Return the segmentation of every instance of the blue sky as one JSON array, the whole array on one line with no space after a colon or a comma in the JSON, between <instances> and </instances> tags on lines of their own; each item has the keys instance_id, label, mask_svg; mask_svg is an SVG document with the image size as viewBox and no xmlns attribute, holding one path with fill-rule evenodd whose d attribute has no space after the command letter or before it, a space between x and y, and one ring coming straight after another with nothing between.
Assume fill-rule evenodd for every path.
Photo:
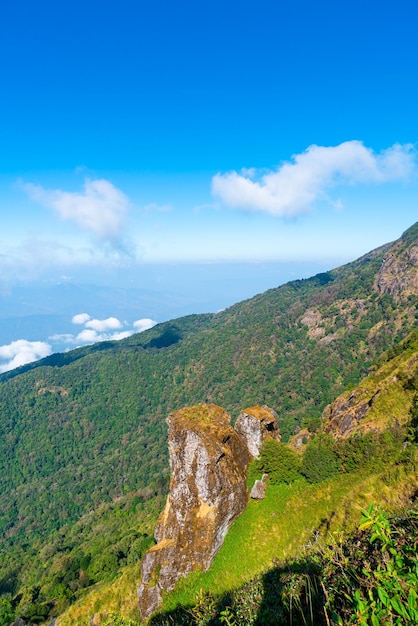
<instances>
[{"instance_id":1,"label":"blue sky","mask_svg":"<svg viewBox=\"0 0 418 626\"><path fill-rule=\"evenodd\" d=\"M378 3L368 1L220 2L119 0L116 4L89 0L66 2L15 0L2 7L0 15L0 52L2 60L0 111L0 265L2 281L80 275L117 268L128 271L138 267L138 285L145 266L152 263L265 262L321 261L333 267L397 237L418 218L417 150L418 126L416 7L412 0Z\"/></svg>"}]
</instances>

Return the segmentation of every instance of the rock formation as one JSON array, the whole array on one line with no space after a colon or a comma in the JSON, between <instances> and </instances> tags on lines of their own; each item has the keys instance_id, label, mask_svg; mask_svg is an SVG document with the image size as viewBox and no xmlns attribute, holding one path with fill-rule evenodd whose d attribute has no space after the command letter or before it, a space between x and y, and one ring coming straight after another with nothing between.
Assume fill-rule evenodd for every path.
<instances>
[{"instance_id":1,"label":"rock formation","mask_svg":"<svg viewBox=\"0 0 418 626\"><path fill-rule=\"evenodd\" d=\"M380 294L385 293L392 295L394 299L398 302L407 300L410 295L418 295L418 245L416 241L416 236L418 233L418 225L415 224L396 242L391 247L385 256L379 271L376 277L375 287Z\"/></svg>"},{"instance_id":2,"label":"rock formation","mask_svg":"<svg viewBox=\"0 0 418 626\"><path fill-rule=\"evenodd\" d=\"M312 433L306 428L298 430L296 434L291 437L288 444L290 448L294 449L296 451L302 451L306 445L312 437Z\"/></svg>"},{"instance_id":3,"label":"rock formation","mask_svg":"<svg viewBox=\"0 0 418 626\"><path fill-rule=\"evenodd\" d=\"M250 457L245 444L230 425L230 417L222 408L215 405L199 405L171 413L167 420L169 426L168 437L171 474L170 489L165 508L160 517L155 531L156 545L147 552L142 562L142 580L138 592L141 615L144 619L156 610L162 599L161 591L172 589L179 578L198 568L207 569L218 551L233 520L245 509L248 498L246 483L247 470Z\"/></svg>"},{"instance_id":4,"label":"rock formation","mask_svg":"<svg viewBox=\"0 0 418 626\"><path fill-rule=\"evenodd\" d=\"M336 439L346 438L356 434L364 434L371 431L378 433L388 429L407 426L410 420L418 376L418 361L417 340L413 333L398 347L399 353L395 355L369 376L361 382L357 388L344 393L324 409L322 416L324 432L330 434Z\"/></svg>"},{"instance_id":5,"label":"rock formation","mask_svg":"<svg viewBox=\"0 0 418 626\"><path fill-rule=\"evenodd\" d=\"M241 412L235 424L235 430L245 443L252 458L258 458L261 446L264 441L271 438L276 439L280 442L281 436L279 430L277 421L278 417L275 411L266 406L256 406L246 409Z\"/></svg>"},{"instance_id":6,"label":"rock formation","mask_svg":"<svg viewBox=\"0 0 418 626\"><path fill-rule=\"evenodd\" d=\"M255 481L250 494L250 498L258 500L263 500L265 496L265 494L267 483L268 474L263 474L261 481L260 479L259 479Z\"/></svg>"},{"instance_id":7,"label":"rock formation","mask_svg":"<svg viewBox=\"0 0 418 626\"><path fill-rule=\"evenodd\" d=\"M370 394L370 397L366 397L358 388L349 394L342 395L324 409L322 416L324 423L324 432L331 434L337 439L349 437L353 432L358 430L359 425L368 413L374 402L377 392Z\"/></svg>"}]
</instances>

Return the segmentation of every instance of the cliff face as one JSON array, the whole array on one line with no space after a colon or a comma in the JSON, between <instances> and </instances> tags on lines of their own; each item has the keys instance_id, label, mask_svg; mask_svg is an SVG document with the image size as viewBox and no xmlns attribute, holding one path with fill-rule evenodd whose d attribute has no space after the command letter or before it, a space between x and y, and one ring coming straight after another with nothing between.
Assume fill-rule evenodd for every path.
<instances>
[{"instance_id":1,"label":"cliff face","mask_svg":"<svg viewBox=\"0 0 418 626\"><path fill-rule=\"evenodd\" d=\"M272 438L280 441L281 437L278 426L277 420L278 416L273 410L266 406L255 406L246 409L241 412L236 422L235 427L236 431L245 443L251 456L256 459L259 455L261 446L264 441Z\"/></svg>"},{"instance_id":2,"label":"cliff face","mask_svg":"<svg viewBox=\"0 0 418 626\"><path fill-rule=\"evenodd\" d=\"M248 497L246 485L247 470L250 457L245 444L230 425L230 417L222 408L215 405L199 405L174 412L167 419L169 427L168 436L171 474L170 489L165 508L159 519L155 532L157 543L144 557L142 565L142 580L138 593L141 615L145 618L155 611L161 601L161 591L172 589L179 578L198 568L207 569L219 549L232 522L245 508Z\"/></svg>"},{"instance_id":3,"label":"cliff face","mask_svg":"<svg viewBox=\"0 0 418 626\"><path fill-rule=\"evenodd\" d=\"M391 357L379 368L362 381L358 387L341 395L324 410L322 417L324 421L324 432L328 433L337 439L346 438L354 434L370 432L382 432L390 428L408 425L411 418L411 408L418 391L418 331L413 331L398 347L398 353Z\"/></svg>"},{"instance_id":4,"label":"cliff face","mask_svg":"<svg viewBox=\"0 0 418 626\"><path fill-rule=\"evenodd\" d=\"M385 256L380 269L376 278L375 287L380 294L388 293L393 296L396 301L404 301L411 295L418 295L418 245L417 241L418 229L417 223L402 235L402 238L393 244Z\"/></svg>"},{"instance_id":5,"label":"cliff face","mask_svg":"<svg viewBox=\"0 0 418 626\"><path fill-rule=\"evenodd\" d=\"M322 417L325 421L324 432L331 434L336 438L347 438L355 432L364 432L366 424L363 420L365 419L373 405L375 399L380 391L373 391L368 394L363 393L358 389L348 394L341 396L324 410Z\"/></svg>"}]
</instances>

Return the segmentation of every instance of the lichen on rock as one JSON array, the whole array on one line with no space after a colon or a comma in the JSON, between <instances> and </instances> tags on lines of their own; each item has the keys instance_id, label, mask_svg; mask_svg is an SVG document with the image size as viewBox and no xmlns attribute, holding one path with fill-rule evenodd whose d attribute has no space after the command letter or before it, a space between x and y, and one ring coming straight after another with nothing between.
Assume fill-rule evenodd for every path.
<instances>
[{"instance_id":1,"label":"lichen on rock","mask_svg":"<svg viewBox=\"0 0 418 626\"><path fill-rule=\"evenodd\" d=\"M405 246L404 236L390 248L385 256L375 280L375 289L381 294L390 294L396 302L401 302L407 300L410 295L418 295L418 245L415 239L409 246ZM410 230L417 229L416 223Z\"/></svg>"},{"instance_id":2,"label":"lichen on rock","mask_svg":"<svg viewBox=\"0 0 418 626\"><path fill-rule=\"evenodd\" d=\"M252 458L258 458L261 446L266 439L275 439L280 441L281 437L278 425L278 417L274 410L265 405L263 406L256 406L243 410L240 414L235 424L235 429L238 434L245 443Z\"/></svg>"},{"instance_id":3,"label":"lichen on rock","mask_svg":"<svg viewBox=\"0 0 418 626\"><path fill-rule=\"evenodd\" d=\"M146 618L157 609L162 599L162 592L173 588L178 579L195 569L207 570L219 549L232 522L245 508L248 498L246 483L247 470L250 457L246 445L230 425L230 417L221 407L214 405L197 405L170 414L167 420L169 426L168 437L171 475L170 489L165 508L160 517L155 531L156 545L147 552L142 563L142 580L138 590L139 605L142 617Z\"/></svg>"}]
</instances>

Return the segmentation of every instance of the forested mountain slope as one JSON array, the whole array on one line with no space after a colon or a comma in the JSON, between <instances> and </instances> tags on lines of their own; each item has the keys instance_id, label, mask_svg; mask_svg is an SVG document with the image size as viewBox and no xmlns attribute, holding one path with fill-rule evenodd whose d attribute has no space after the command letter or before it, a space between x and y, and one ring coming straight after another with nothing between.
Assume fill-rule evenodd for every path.
<instances>
[{"instance_id":1,"label":"forested mountain slope","mask_svg":"<svg viewBox=\"0 0 418 626\"><path fill-rule=\"evenodd\" d=\"M418 222L396 242L369 253L355 262L307 280L295 281L252 298L217 314L191 316L166 323L117 343L104 343L51 357L0 376L0 486L2 493L0 524L5 556L0 574L0 588L18 590L25 575L25 564L65 525L71 524L100 505L136 492L141 500L164 492L167 485L166 414L183 406L209 401L223 406L235 418L242 407L266 403L278 412L285 439L307 418L319 417L325 406L347 388L364 377L376 356L399 341L416 324L418 291Z\"/></svg>"},{"instance_id":2,"label":"forested mountain slope","mask_svg":"<svg viewBox=\"0 0 418 626\"><path fill-rule=\"evenodd\" d=\"M268 472L267 489L264 500L251 500L226 537L225 543L207 572L197 571L177 583L175 590L164 596L163 605L149 623L154 625L221 626L225 614L233 625L320 625L357 623L362 616L365 623L392 623L415 624L418 609L416 564L418 473L418 328L398 345L381 356L374 371L349 393L344 393L326 409L316 432L310 432L296 452L275 440L269 440L261 450L261 457L251 464L248 487L264 472ZM83 626L94 614L94 622L116 626L140 624L134 586L117 581L106 588L93 590L58 619L59 626ZM373 530L367 537L362 531L349 538L360 522L363 513L365 527ZM121 585L124 589L125 606L121 608L117 598ZM391 543L381 546L381 539L388 536ZM365 620L366 613L377 616L374 621ZM387 512L393 518L388 525ZM117 617L107 620L109 613Z\"/></svg>"}]
</instances>

